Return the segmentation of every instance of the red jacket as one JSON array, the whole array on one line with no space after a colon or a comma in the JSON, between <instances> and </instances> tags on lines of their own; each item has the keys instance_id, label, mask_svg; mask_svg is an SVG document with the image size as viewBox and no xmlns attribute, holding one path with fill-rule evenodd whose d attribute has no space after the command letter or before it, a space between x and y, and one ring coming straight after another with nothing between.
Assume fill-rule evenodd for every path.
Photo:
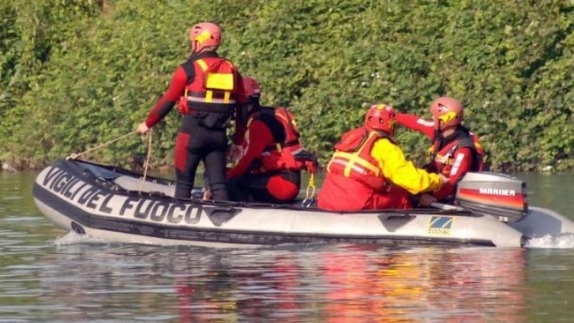
<instances>
[{"instance_id":1,"label":"red jacket","mask_svg":"<svg viewBox=\"0 0 574 323\"><path fill-rule=\"evenodd\" d=\"M447 138L442 138L436 134L434 123L410 114L397 114L397 122L403 126L413 130L421 132L432 140L431 153L432 152L431 169L448 177L449 181L441 186L441 188L432 194L438 199L442 200L455 193L456 185L468 171L481 171L483 168L484 152L477 136L461 126L455 133Z\"/></svg>"}]
</instances>

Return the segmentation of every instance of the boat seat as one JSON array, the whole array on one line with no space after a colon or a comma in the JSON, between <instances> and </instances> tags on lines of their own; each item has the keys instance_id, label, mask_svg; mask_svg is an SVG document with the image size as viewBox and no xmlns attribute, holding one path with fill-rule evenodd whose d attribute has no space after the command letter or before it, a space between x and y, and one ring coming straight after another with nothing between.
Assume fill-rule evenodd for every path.
<instances>
[{"instance_id":1,"label":"boat seat","mask_svg":"<svg viewBox=\"0 0 574 323\"><path fill-rule=\"evenodd\" d=\"M173 197L175 192L175 185L170 185L162 184L149 181L142 182L139 178L132 177L128 176L119 176L113 181L118 185L127 190L134 191L140 191L152 193L161 193L167 196Z\"/></svg>"},{"instance_id":2,"label":"boat seat","mask_svg":"<svg viewBox=\"0 0 574 323\"><path fill-rule=\"evenodd\" d=\"M111 171L107 169L93 165L85 163L82 163L81 166L82 167L90 172L97 177L107 180L113 180L120 176L122 176L116 172L112 171Z\"/></svg>"}]
</instances>

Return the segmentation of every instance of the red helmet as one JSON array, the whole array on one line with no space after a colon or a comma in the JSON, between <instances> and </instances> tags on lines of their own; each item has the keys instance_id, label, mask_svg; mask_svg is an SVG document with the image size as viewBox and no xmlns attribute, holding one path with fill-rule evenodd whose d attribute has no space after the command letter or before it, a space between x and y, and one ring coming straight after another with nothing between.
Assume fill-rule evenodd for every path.
<instances>
[{"instance_id":1,"label":"red helmet","mask_svg":"<svg viewBox=\"0 0 574 323\"><path fill-rule=\"evenodd\" d=\"M449 127L458 125L462 123L463 119L463 108L461 103L457 100L453 98L449 97L442 97L435 99L431 105L430 109L436 129L443 129Z\"/></svg>"},{"instance_id":2,"label":"red helmet","mask_svg":"<svg viewBox=\"0 0 574 323\"><path fill-rule=\"evenodd\" d=\"M213 23L207 22L203 22L197 24L192 27L189 33L189 36L192 47L193 52L195 53L199 52L205 48L213 46L218 47L221 43L221 28L217 25Z\"/></svg>"},{"instance_id":3,"label":"red helmet","mask_svg":"<svg viewBox=\"0 0 574 323\"><path fill-rule=\"evenodd\" d=\"M244 90L245 90L245 94L247 98L256 98L258 99L260 95L260 87L256 80L254 78L247 76L246 76L242 78Z\"/></svg>"},{"instance_id":4,"label":"red helmet","mask_svg":"<svg viewBox=\"0 0 574 323\"><path fill-rule=\"evenodd\" d=\"M396 115L395 111L393 107L382 104L375 104L370 107L366 114L364 126L370 130L381 130L386 132L393 136L394 133L394 127L396 119Z\"/></svg>"}]
</instances>

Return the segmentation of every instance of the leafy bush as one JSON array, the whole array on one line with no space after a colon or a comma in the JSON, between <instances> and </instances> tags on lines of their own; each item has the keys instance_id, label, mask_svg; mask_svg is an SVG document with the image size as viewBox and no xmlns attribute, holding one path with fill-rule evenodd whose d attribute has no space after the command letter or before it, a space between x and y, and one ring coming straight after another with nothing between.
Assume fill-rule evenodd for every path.
<instances>
[{"instance_id":1,"label":"leafy bush","mask_svg":"<svg viewBox=\"0 0 574 323\"><path fill-rule=\"evenodd\" d=\"M263 104L289 106L296 113L306 146L321 153L322 161L327 161L334 143L343 132L360 124L367 106L376 101L391 104L401 111L427 116L429 103L438 95L450 95L461 99L465 105L466 124L482 138L493 171L536 170L547 165L566 171L574 167L574 130L571 125L574 96L574 6L573 2L547 0L531 1L481 2L462 0L393 0L389 1L357 0L292 0L215 1L41 0L26 2L0 0L0 118L0 159L24 167L38 167L73 152L84 151L133 131L166 89L174 69L190 54L186 28L199 21L215 21L224 27L224 43L219 52L239 64L242 74L256 77L263 88ZM146 154L146 145L134 135L97 150L90 156L99 161L128 165ZM154 131L153 166L171 165L174 136L180 119L173 111ZM416 133L401 130L397 136L408 154L419 162L423 160L429 141Z\"/></svg>"}]
</instances>

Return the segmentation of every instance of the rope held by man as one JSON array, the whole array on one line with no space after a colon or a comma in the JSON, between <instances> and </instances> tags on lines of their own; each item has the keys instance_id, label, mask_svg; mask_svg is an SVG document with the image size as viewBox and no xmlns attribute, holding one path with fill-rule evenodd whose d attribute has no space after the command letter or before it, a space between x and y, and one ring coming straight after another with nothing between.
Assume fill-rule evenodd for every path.
<instances>
[{"instance_id":1,"label":"rope held by man","mask_svg":"<svg viewBox=\"0 0 574 323\"><path fill-rule=\"evenodd\" d=\"M81 156L90 152L94 151L98 149L106 146L117 141L134 134L137 132L131 132L117 138L101 144L95 147L91 148L79 153L73 153L66 157L66 160L76 159Z\"/></svg>"},{"instance_id":2,"label":"rope held by man","mask_svg":"<svg viewBox=\"0 0 574 323\"><path fill-rule=\"evenodd\" d=\"M147 152L146 159L144 165L143 175L141 178L140 188L139 191L143 191L143 188L146 180L149 163L150 158L152 149L152 131L151 129L146 133L147 143Z\"/></svg>"},{"instance_id":3,"label":"rope held by man","mask_svg":"<svg viewBox=\"0 0 574 323\"><path fill-rule=\"evenodd\" d=\"M86 150L79 153L73 153L66 157L66 160L73 160L78 158L83 155L109 145L117 141L137 133L135 131L126 134L114 139L96 146L92 148ZM139 191L142 191L144 186L147 175L151 155L152 141L151 129L146 135L147 143L147 152L146 159L144 165L143 175L140 179L140 186Z\"/></svg>"}]
</instances>

